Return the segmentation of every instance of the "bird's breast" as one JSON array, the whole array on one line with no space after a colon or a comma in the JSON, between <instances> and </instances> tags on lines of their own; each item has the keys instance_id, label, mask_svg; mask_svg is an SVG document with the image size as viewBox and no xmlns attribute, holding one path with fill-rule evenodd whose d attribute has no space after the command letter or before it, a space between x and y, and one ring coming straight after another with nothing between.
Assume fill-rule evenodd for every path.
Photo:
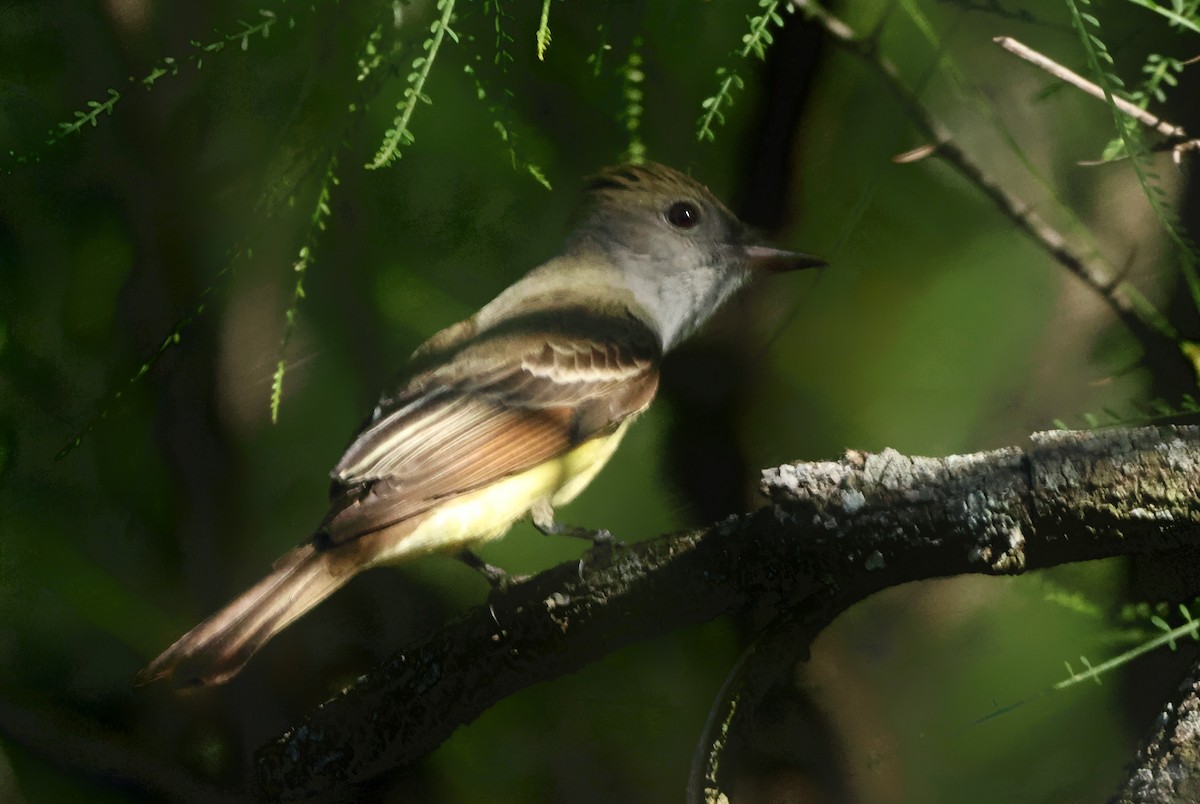
<instances>
[{"instance_id":1,"label":"bird's breast","mask_svg":"<svg viewBox=\"0 0 1200 804\"><path fill-rule=\"evenodd\" d=\"M612 455L619 444L631 420L627 419L613 432L588 440L561 456L478 489L447 500L424 515L423 521L381 552L376 563L396 562L433 552L456 552L503 536L515 521L526 515L534 505L543 500L549 500L552 506L562 505L575 498L591 481Z\"/></svg>"}]
</instances>

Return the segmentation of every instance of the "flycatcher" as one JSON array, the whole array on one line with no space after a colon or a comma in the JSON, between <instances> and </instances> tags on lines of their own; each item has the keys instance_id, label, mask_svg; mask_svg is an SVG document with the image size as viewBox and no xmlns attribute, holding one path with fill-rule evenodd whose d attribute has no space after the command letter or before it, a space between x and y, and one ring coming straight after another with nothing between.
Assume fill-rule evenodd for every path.
<instances>
[{"instance_id":1,"label":"flycatcher","mask_svg":"<svg viewBox=\"0 0 1200 804\"><path fill-rule=\"evenodd\" d=\"M589 181L580 217L559 255L529 272L472 316L436 334L414 353L409 379L384 396L332 472L331 509L310 540L280 558L265 578L177 641L136 676L137 684L172 676L178 684L215 684L231 679L270 638L366 568L435 552L454 552L481 566L469 549L502 536L516 520L528 514L543 532L554 532L553 508L574 499L609 459L632 420L648 407L656 392L662 355L699 328L755 271L777 271L824 265L819 258L765 247L716 197L696 181L662 165L626 165L606 169Z\"/></svg>"}]
</instances>

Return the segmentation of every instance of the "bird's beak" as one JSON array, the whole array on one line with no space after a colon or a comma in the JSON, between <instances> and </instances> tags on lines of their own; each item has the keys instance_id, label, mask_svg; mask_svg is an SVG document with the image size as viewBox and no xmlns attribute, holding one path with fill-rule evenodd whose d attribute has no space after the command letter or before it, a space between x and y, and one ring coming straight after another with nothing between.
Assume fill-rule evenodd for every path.
<instances>
[{"instance_id":1,"label":"bird's beak","mask_svg":"<svg viewBox=\"0 0 1200 804\"><path fill-rule=\"evenodd\" d=\"M769 273L779 273L809 268L828 266L827 261L819 257L805 253L788 251L762 245L748 245L744 247L744 252L749 259L752 269Z\"/></svg>"}]
</instances>

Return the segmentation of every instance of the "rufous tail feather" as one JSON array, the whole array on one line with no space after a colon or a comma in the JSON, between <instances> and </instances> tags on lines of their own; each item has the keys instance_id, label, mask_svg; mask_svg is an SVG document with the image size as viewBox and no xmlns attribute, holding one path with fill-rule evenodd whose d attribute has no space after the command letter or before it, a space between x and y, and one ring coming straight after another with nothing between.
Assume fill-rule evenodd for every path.
<instances>
[{"instance_id":1,"label":"rufous tail feather","mask_svg":"<svg viewBox=\"0 0 1200 804\"><path fill-rule=\"evenodd\" d=\"M189 631L134 677L134 684L141 685L160 679L173 679L177 686L211 685L225 682L238 673L257 650L282 629L333 593L354 574L330 571L329 555L307 544L292 550L275 563L271 573L222 609Z\"/></svg>"}]
</instances>

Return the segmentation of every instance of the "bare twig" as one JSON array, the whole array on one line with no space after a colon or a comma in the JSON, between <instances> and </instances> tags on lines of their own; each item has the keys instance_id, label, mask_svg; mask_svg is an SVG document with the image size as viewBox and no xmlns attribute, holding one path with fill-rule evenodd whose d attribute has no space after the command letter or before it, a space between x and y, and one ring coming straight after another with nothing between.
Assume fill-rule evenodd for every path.
<instances>
[{"instance_id":1,"label":"bare twig","mask_svg":"<svg viewBox=\"0 0 1200 804\"><path fill-rule=\"evenodd\" d=\"M820 25L835 42L861 59L878 73L938 157L955 169L987 196L1021 230L1100 297L1127 329L1142 343L1148 362L1172 360L1170 368L1178 372L1181 358L1192 378L1191 362L1175 329L1152 309L1145 309L1139 293L1127 282L1116 280L1095 260L1082 255L1069 245L1065 237L1021 199L1003 187L957 144L948 130L933 117L904 82L894 64L869 43L859 38L852 29L813 0L790 0L793 6ZM901 156L901 161L913 161L925 154L918 149Z\"/></svg>"},{"instance_id":2,"label":"bare twig","mask_svg":"<svg viewBox=\"0 0 1200 804\"><path fill-rule=\"evenodd\" d=\"M1008 36L1000 36L993 39L1001 47L1061 80L1102 101L1107 100L1102 88L1045 55ZM1113 103L1120 111L1169 138L1186 138L1186 133L1183 128L1167 122L1123 98L1113 96Z\"/></svg>"},{"instance_id":3,"label":"bare twig","mask_svg":"<svg viewBox=\"0 0 1200 804\"><path fill-rule=\"evenodd\" d=\"M1189 138L1183 127L1170 123L1123 98L1113 95L1111 100L1118 110L1166 137L1167 141L1153 150L1171 150L1174 163L1179 164L1184 153L1200 149L1200 139ZM1003 48L1061 80L1102 101L1107 101L1103 88L1086 79L1045 55L1025 45L1012 37L1000 36L992 40Z\"/></svg>"},{"instance_id":4,"label":"bare twig","mask_svg":"<svg viewBox=\"0 0 1200 804\"><path fill-rule=\"evenodd\" d=\"M785 465L765 472L763 490L773 504L757 512L731 518L708 529L650 540L619 552L592 556L581 570L574 562L548 570L502 593L393 657L258 753L260 777L267 795L294 797L353 791L345 786L418 759L500 699L541 680L561 676L630 643L733 612L768 625L787 617L811 636L848 606L881 589L920 579L967 573L1009 575L1060 564L1119 555L1166 552L1200 540L1200 427L1037 434L1029 447L937 459L907 457L890 450L877 455L850 453L840 461Z\"/></svg>"}]
</instances>

